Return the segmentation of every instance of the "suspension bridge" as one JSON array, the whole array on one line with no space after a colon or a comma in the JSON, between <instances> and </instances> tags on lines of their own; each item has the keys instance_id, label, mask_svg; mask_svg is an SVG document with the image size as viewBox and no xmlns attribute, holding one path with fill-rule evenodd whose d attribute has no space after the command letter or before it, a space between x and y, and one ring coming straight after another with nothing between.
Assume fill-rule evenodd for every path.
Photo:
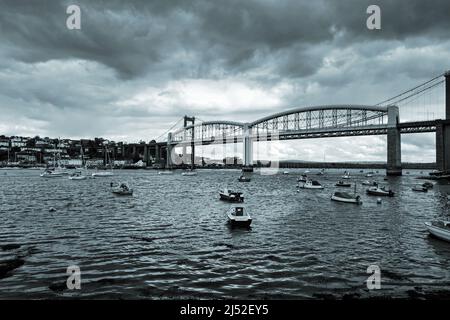
<instances>
[{"instance_id":1,"label":"suspension bridge","mask_svg":"<svg viewBox=\"0 0 450 320\"><path fill-rule=\"evenodd\" d=\"M243 160L245 169L252 170L253 164L253 146L255 142L266 141L354 136L387 135L387 175L402 175L401 150L401 134L436 132L436 168L441 171L450 171L450 70L382 102L372 105L341 104L337 105L303 106L269 115L251 122L225 121L201 121L196 123L196 118L186 116L182 118L160 138L167 134L165 141L159 141L154 144L154 154L158 160L163 159L167 167L171 168L179 164L180 155L175 153L175 147L182 147L182 163L188 163L194 168L195 156L195 146L216 144L243 143ZM190 160L186 159L186 147L190 147Z\"/></svg>"}]
</instances>

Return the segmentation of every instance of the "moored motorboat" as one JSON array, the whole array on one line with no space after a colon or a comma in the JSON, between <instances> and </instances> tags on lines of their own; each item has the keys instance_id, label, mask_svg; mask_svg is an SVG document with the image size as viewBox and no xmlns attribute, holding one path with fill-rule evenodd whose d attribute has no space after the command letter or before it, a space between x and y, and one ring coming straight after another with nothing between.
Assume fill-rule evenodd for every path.
<instances>
[{"instance_id":1,"label":"moored motorboat","mask_svg":"<svg viewBox=\"0 0 450 320\"><path fill-rule=\"evenodd\" d=\"M362 182L362 185L369 186L377 186L378 184L376 181L372 181L366 180Z\"/></svg>"},{"instance_id":2,"label":"moored motorboat","mask_svg":"<svg viewBox=\"0 0 450 320\"><path fill-rule=\"evenodd\" d=\"M64 172L59 171L55 170L46 169L43 173L40 174L41 177L46 178L55 178L62 177L67 174Z\"/></svg>"},{"instance_id":3,"label":"moored motorboat","mask_svg":"<svg viewBox=\"0 0 450 320\"><path fill-rule=\"evenodd\" d=\"M300 188L307 189L322 189L324 188L318 181L314 180L308 180L302 185L297 186Z\"/></svg>"},{"instance_id":4,"label":"moored motorboat","mask_svg":"<svg viewBox=\"0 0 450 320\"><path fill-rule=\"evenodd\" d=\"M375 186L366 190L366 193L369 195L382 196L386 196L393 197L395 193L391 190L386 190L385 186L381 188L377 186Z\"/></svg>"},{"instance_id":5,"label":"moored motorboat","mask_svg":"<svg viewBox=\"0 0 450 320\"><path fill-rule=\"evenodd\" d=\"M362 202L359 195L355 195L345 192L336 192L332 195L331 200L340 202L358 204L362 204Z\"/></svg>"},{"instance_id":6,"label":"moored motorboat","mask_svg":"<svg viewBox=\"0 0 450 320\"><path fill-rule=\"evenodd\" d=\"M244 175L241 175L238 179L239 182L250 182L251 180L250 178Z\"/></svg>"},{"instance_id":7,"label":"moored motorboat","mask_svg":"<svg viewBox=\"0 0 450 320\"><path fill-rule=\"evenodd\" d=\"M76 172L75 172L70 175L69 176L69 180L84 180L88 178L86 176L81 173L83 172L78 171Z\"/></svg>"},{"instance_id":8,"label":"moored motorboat","mask_svg":"<svg viewBox=\"0 0 450 320\"><path fill-rule=\"evenodd\" d=\"M426 222L425 225L429 233L434 236L440 239L450 242L450 221L436 220L438 221Z\"/></svg>"},{"instance_id":9,"label":"moored motorboat","mask_svg":"<svg viewBox=\"0 0 450 320\"><path fill-rule=\"evenodd\" d=\"M346 171L345 170L343 177L342 175L342 179L350 179L350 176L348 172Z\"/></svg>"},{"instance_id":10,"label":"moored motorboat","mask_svg":"<svg viewBox=\"0 0 450 320\"><path fill-rule=\"evenodd\" d=\"M173 174L173 171L167 170L163 171L159 171L158 174L159 175L168 175Z\"/></svg>"},{"instance_id":11,"label":"moored motorboat","mask_svg":"<svg viewBox=\"0 0 450 320\"><path fill-rule=\"evenodd\" d=\"M184 172L183 171L181 175L184 176L196 176L197 174L197 172L192 170L188 170Z\"/></svg>"},{"instance_id":12,"label":"moored motorboat","mask_svg":"<svg viewBox=\"0 0 450 320\"><path fill-rule=\"evenodd\" d=\"M128 184L124 183L120 183L120 185L113 186L115 185L112 182L111 184L112 190L111 190L113 194L120 195L132 195L133 193L133 189L128 186Z\"/></svg>"},{"instance_id":13,"label":"moored motorboat","mask_svg":"<svg viewBox=\"0 0 450 320\"><path fill-rule=\"evenodd\" d=\"M227 214L228 218L228 223L229 223L231 227L243 227L247 228L251 226L252 220L251 216L248 213L244 207L236 206L237 207L232 207L228 210Z\"/></svg>"},{"instance_id":14,"label":"moored motorboat","mask_svg":"<svg viewBox=\"0 0 450 320\"><path fill-rule=\"evenodd\" d=\"M241 192L235 192L226 188L224 189L219 191L220 200L222 200L230 202L242 202L244 201L244 197L243 197Z\"/></svg>"},{"instance_id":15,"label":"moored motorboat","mask_svg":"<svg viewBox=\"0 0 450 320\"><path fill-rule=\"evenodd\" d=\"M283 175L288 175L289 173L289 171L283 171Z\"/></svg>"},{"instance_id":16,"label":"moored motorboat","mask_svg":"<svg viewBox=\"0 0 450 320\"><path fill-rule=\"evenodd\" d=\"M430 182L426 182L422 184L423 187L428 189L432 189L434 185L432 185L434 184Z\"/></svg>"},{"instance_id":17,"label":"moored motorboat","mask_svg":"<svg viewBox=\"0 0 450 320\"><path fill-rule=\"evenodd\" d=\"M324 175L324 169L323 168L316 174L319 175Z\"/></svg>"},{"instance_id":18,"label":"moored motorboat","mask_svg":"<svg viewBox=\"0 0 450 320\"><path fill-rule=\"evenodd\" d=\"M368 172L366 175L366 177L373 177L374 173L371 171L372 172Z\"/></svg>"},{"instance_id":19,"label":"moored motorboat","mask_svg":"<svg viewBox=\"0 0 450 320\"><path fill-rule=\"evenodd\" d=\"M419 192L426 192L424 193L428 192L428 189L427 188L420 185L421 186L416 186L412 187L412 191Z\"/></svg>"},{"instance_id":20,"label":"moored motorboat","mask_svg":"<svg viewBox=\"0 0 450 320\"><path fill-rule=\"evenodd\" d=\"M335 186L340 187L351 187L351 183L345 182L341 180L339 181L335 184Z\"/></svg>"},{"instance_id":21,"label":"moored motorboat","mask_svg":"<svg viewBox=\"0 0 450 320\"><path fill-rule=\"evenodd\" d=\"M92 172L92 177L107 177L114 176L114 173L110 171L98 171L93 173Z\"/></svg>"}]
</instances>

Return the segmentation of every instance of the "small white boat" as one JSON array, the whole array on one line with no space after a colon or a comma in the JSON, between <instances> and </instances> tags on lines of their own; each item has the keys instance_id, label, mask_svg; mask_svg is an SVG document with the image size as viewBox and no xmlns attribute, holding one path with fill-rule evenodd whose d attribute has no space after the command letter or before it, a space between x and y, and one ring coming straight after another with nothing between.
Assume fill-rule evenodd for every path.
<instances>
[{"instance_id":1,"label":"small white boat","mask_svg":"<svg viewBox=\"0 0 450 320\"><path fill-rule=\"evenodd\" d=\"M98 171L93 173L92 172L92 177L107 177L114 176L114 173L110 171Z\"/></svg>"},{"instance_id":2,"label":"small white boat","mask_svg":"<svg viewBox=\"0 0 450 320\"><path fill-rule=\"evenodd\" d=\"M184 176L196 176L197 174L197 172L195 171L190 170L188 171L182 172L181 175Z\"/></svg>"},{"instance_id":3,"label":"small white boat","mask_svg":"<svg viewBox=\"0 0 450 320\"><path fill-rule=\"evenodd\" d=\"M425 223L425 227L426 226L429 233L434 236L440 239L450 242L450 221L446 221L438 220L439 221L427 222Z\"/></svg>"},{"instance_id":4,"label":"small white boat","mask_svg":"<svg viewBox=\"0 0 450 320\"><path fill-rule=\"evenodd\" d=\"M62 177L68 173L66 173L58 170L51 170L47 169L47 170L40 174L40 177L47 178L55 178Z\"/></svg>"},{"instance_id":5,"label":"small white boat","mask_svg":"<svg viewBox=\"0 0 450 320\"><path fill-rule=\"evenodd\" d=\"M324 175L324 169L322 169L316 174L319 175Z\"/></svg>"},{"instance_id":6,"label":"small white boat","mask_svg":"<svg viewBox=\"0 0 450 320\"><path fill-rule=\"evenodd\" d=\"M345 172L343 176L342 175L342 179L350 179L350 176L348 172Z\"/></svg>"},{"instance_id":7,"label":"small white boat","mask_svg":"<svg viewBox=\"0 0 450 320\"><path fill-rule=\"evenodd\" d=\"M362 204L362 202L359 195L353 195L349 193L345 192L336 192L331 196L331 200L339 202L349 203L358 204Z\"/></svg>"},{"instance_id":8,"label":"small white boat","mask_svg":"<svg viewBox=\"0 0 450 320\"><path fill-rule=\"evenodd\" d=\"M289 171L283 171L283 175L288 175L289 173Z\"/></svg>"},{"instance_id":9,"label":"small white boat","mask_svg":"<svg viewBox=\"0 0 450 320\"><path fill-rule=\"evenodd\" d=\"M324 188L318 181L314 180L308 180L302 185L297 186L300 188L307 189L322 189Z\"/></svg>"},{"instance_id":10,"label":"small white boat","mask_svg":"<svg viewBox=\"0 0 450 320\"><path fill-rule=\"evenodd\" d=\"M306 174L302 174L300 178L299 177L297 181L300 182L306 182L308 179Z\"/></svg>"},{"instance_id":11,"label":"small white boat","mask_svg":"<svg viewBox=\"0 0 450 320\"><path fill-rule=\"evenodd\" d=\"M251 180L250 178L243 175L241 175L238 179L239 182L250 182Z\"/></svg>"},{"instance_id":12,"label":"small white boat","mask_svg":"<svg viewBox=\"0 0 450 320\"><path fill-rule=\"evenodd\" d=\"M220 200L222 200L230 202L242 202L244 201L244 197L243 197L241 192L235 192L226 188L224 189L219 191Z\"/></svg>"},{"instance_id":13,"label":"small white boat","mask_svg":"<svg viewBox=\"0 0 450 320\"><path fill-rule=\"evenodd\" d=\"M335 186L340 187L351 187L351 183L342 181L341 179L340 181L338 181L335 185Z\"/></svg>"},{"instance_id":14,"label":"small white boat","mask_svg":"<svg viewBox=\"0 0 450 320\"><path fill-rule=\"evenodd\" d=\"M69 175L69 180L84 180L88 178L80 172L76 172Z\"/></svg>"},{"instance_id":15,"label":"small white boat","mask_svg":"<svg viewBox=\"0 0 450 320\"><path fill-rule=\"evenodd\" d=\"M243 227L247 228L251 226L252 220L251 216L249 215L244 207L240 207L236 206L237 207L231 207L227 213L228 218L228 222L231 226L232 227Z\"/></svg>"},{"instance_id":16,"label":"small white boat","mask_svg":"<svg viewBox=\"0 0 450 320\"><path fill-rule=\"evenodd\" d=\"M159 170L158 175L166 175L173 174L173 171L167 170L165 171L160 171Z\"/></svg>"},{"instance_id":17,"label":"small white boat","mask_svg":"<svg viewBox=\"0 0 450 320\"><path fill-rule=\"evenodd\" d=\"M117 195L132 195L133 193L133 189L132 189L125 183L121 183L120 185L114 186L113 182L112 184L111 182L112 192L113 193Z\"/></svg>"},{"instance_id":18,"label":"small white boat","mask_svg":"<svg viewBox=\"0 0 450 320\"><path fill-rule=\"evenodd\" d=\"M304 173L305 176L307 174L310 173L310 170L305 170Z\"/></svg>"},{"instance_id":19,"label":"small white boat","mask_svg":"<svg viewBox=\"0 0 450 320\"><path fill-rule=\"evenodd\" d=\"M372 172L368 172L366 175L366 177L371 178L369 177L373 177L374 173Z\"/></svg>"},{"instance_id":20,"label":"small white boat","mask_svg":"<svg viewBox=\"0 0 450 320\"><path fill-rule=\"evenodd\" d=\"M424 187L421 184L420 186L416 186L412 187L412 191L419 192L424 192L424 193L428 192L428 188Z\"/></svg>"},{"instance_id":21,"label":"small white boat","mask_svg":"<svg viewBox=\"0 0 450 320\"><path fill-rule=\"evenodd\" d=\"M377 186L375 186L366 190L366 193L369 195L382 196L387 196L392 197L394 196L394 192L391 190L386 190L385 186L381 188Z\"/></svg>"},{"instance_id":22,"label":"small white boat","mask_svg":"<svg viewBox=\"0 0 450 320\"><path fill-rule=\"evenodd\" d=\"M366 180L362 182L362 185L367 186L376 186L379 184L375 181L372 181Z\"/></svg>"}]
</instances>

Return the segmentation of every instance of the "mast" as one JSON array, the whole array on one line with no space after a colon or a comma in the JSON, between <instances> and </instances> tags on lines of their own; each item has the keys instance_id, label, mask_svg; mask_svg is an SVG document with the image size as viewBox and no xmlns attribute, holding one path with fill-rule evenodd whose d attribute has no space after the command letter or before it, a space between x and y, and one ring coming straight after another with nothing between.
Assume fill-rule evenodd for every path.
<instances>
[{"instance_id":1,"label":"mast","mask_svg":"<svg viewBox=\"0 0 450 320\"><path fill-rule=\"evenodd\" d=\"M83 147L81 144L81 157L82 163L81 167L84 167L84 156Z\"/></svg>"}]
</instances>

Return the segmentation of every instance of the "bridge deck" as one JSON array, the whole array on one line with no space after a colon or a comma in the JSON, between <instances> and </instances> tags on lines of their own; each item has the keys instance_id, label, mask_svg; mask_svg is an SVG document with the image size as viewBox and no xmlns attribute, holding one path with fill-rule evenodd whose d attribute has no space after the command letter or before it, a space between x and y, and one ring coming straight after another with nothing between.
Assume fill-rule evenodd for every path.
<instances>
[{"instance_id":1,"label":"bridge deck","mask_svg":"<svg viewBox=\"0 0 450 320\"><path fill-rule=\"evenodd\" d=\"M370 126L365 126L349 128L318 129L302 130L295 130L281 131L274 134L267 134L263 132L257 133L253 133L252 138L255 141L286 140L302 139L323 138L354 136L379 135L386 135L388 129L387 125L368 125ZM414 133L435 132L437 120L427 121L407 122L399 123L397 126L402 134ZM241 143L244 138L240 135L235 136L221 137L214 137L202 139L194 139L194 145L226 144L235 143ZM172 145L188 145L192 143L191 139L184 141L173 141Z\"/></svg>"}]
</instances>

